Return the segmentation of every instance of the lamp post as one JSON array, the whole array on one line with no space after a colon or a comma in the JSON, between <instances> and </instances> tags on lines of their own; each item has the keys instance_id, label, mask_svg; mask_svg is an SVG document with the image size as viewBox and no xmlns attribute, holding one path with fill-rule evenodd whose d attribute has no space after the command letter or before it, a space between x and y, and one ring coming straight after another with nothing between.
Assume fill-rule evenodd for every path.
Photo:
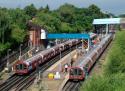
<instances>
[{"instance_id":1,"label":"lamp post","mask_svg":"<svg viewBox=\"0 0 125 91\"><path fill-rule=\"evenodd\" d=\"M9 53L11 50L12 49L8 49L7 52L7 68L9 71Z\"/></svg>"},{"instance_id":2,"label":"lamp post","mask_svg":"<svg viewBox=\"0 0 125 91\"><path fill-rule=\"evenodd\" d=\"M62 67L60 62L59 69L61 72ZM62 56L61 53L61 47L60 49L60 61Z\"/></svg>"},{"instance_id":3,"label":"lamp post","mask_svg":"<svg viewBox=\"0 0 125 91\"><path fill-rule=\"evenodd\" d=\"M19 61L21 58L21 53L22 55L21 51L22 49L20 48L24 45L22 44L20 44L19 51L20 49Z\"/></svg>"},{"instance_id":4,"label":"lamp post","mask_svg":"<svg viewBox=\"0 0 125 91\"><path fill-rule=\"evenodd\" d=\"M83 40L83 36L82 39L82 53L83 51L83 43L84 45Z\"/></svg>"},{"instance_id":5,"label":"lamp post","mask_svg":"<svg viewBox=\"0 0 125 91\"><path fill-rule=\"evenodd\" d=\"M72 60L71 53L71 45L70 47L70 64Z\"/></svg>"},{"instance_id":6,"label":"lamp post","mask_svg":"<svg viewBox=\"0 0 125 91\"><path fill-rule=\"evenodd\" d=\"M60 60L61 58L61 47L60 49Z\"/></svg>"}]
</instances>

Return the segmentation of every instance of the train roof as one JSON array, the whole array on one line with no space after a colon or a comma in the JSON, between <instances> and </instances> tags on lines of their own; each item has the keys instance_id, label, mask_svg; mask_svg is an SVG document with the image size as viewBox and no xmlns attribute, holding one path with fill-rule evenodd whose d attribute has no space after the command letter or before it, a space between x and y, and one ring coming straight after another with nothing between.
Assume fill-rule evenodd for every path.
<instances>
[{"instance_id":1,"label":"train roof","mask_svg":"<svg viewBox=\"0 0 125 91\"><path fill-rule=\"evenodd\" d=\"M66 43L62 43L60 44L59 44L51 48L49 48L43 51L37 53L30 58L24 61L27 65L28 65L34 61L35 60L39 58L40 57L42 57L42 55L46 55L45 54L50 52L51 51L53 50L51 49L55 49L57 47L63 46L61 45ZM67 44L69 41L66 41ZM70 39L70 41L71 41L71 40Z\"/></svg>"},{"instance_id":2,"label":"train roof","mask_svg":"<svg viewBox=\"0 0 125 91\"><path fill-rule=\"evenodd\" d=\"M95 33L90 33L90 38L92 38L98 35Z\"/></svg>"},{"instance_id":3,"label":"train roof","mask_svg":"<svg viewBox=\"0 0 125 91\"><path fill-rule=\"evenodd\" d=\"M89 54L88 54L82 59L83 61L79 64L77 65L80 67L81 67L87 64L88 62L89 61L90 61L91 56L94 55L95 52L100 45L102 46L102 43L103 45L106 41L110 36L111 35L107 35L100 43L100 44L95 47L94 49L89 52Z\"/></svg>"},{"instance_id":4,"label":"train roof","mask_svg":"<svg viewBox=\"0 0 125 91\"><path fill-rule=\"evenodd\" d=\"M49 47L49 49L36 53L35 55L28 59L23 62L27 62L25 63L29 64L35 60L40 57L43 57L41 56L51 51Z\"/></svg>"}]
</instances>

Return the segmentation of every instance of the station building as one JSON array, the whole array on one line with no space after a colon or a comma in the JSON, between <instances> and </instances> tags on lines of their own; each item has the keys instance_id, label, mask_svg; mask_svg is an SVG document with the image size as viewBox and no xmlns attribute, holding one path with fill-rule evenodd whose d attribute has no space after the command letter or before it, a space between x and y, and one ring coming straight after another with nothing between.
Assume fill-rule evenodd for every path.
<instances>
[{"instance_id":1,"label":"station building","mask_svg":"<svg viewBox=\"0 0 125 91\"><path fill-rule=\"evenodd\" d=\"M32 23L32 21L29 21L27 25L28 26L29 36L29 45L32 47L39 47L46 48L47 45L46 34L47 31L42 27L36 24Z\"/></svg>"}]
</instances>

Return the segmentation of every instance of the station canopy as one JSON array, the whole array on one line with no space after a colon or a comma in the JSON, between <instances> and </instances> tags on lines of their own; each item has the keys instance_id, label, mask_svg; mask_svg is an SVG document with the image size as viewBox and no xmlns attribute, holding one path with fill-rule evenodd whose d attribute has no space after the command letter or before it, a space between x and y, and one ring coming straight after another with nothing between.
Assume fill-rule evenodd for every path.
<instances>
[{"instance_id":1,"label":"station canopy","mask_svg":"<svg viewBox=\"0 0 125 91\"><path fill-rule=\"evenodd\" d=\"M103 19L94 19L93 23L94 25L105 24L123 24L124 23L125 25L125 18L105 18Z\"/></svg>"},{"instance_id":2,"label":"station canopy","mask_svg":"<svg viewBox=\"0 0 125 91\"><path fill-rule=\"evenodd\" d=\"M74 34L76 33L72 34L63 33L65 34L61 33L63 34L53 34L49 33L51 34L47 34L47 38L50 39L83 39L81 38L85 39L89 39L90 37L90 35L88 34L76 34L78 33Z\"/></svg>"}]
</instances>

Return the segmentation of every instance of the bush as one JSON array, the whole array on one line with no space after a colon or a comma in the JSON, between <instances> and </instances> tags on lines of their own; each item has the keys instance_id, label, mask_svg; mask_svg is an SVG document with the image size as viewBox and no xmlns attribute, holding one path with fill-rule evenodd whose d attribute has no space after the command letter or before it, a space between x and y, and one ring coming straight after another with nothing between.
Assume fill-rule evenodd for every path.
<instances>
[{"instance_id":1,"label":"bush","mask_svg":"<svg viewBox=\"0 0 125 91\"><path fill-rule=\"evenodd\" d=\"M125 52L125 48L124 43L125 45L125 39L124 34L125 36L125 31L120 31L122 32L118 32L116 35L116 37L112 47L106 60L107 64L106 62L106 67L103 69L105 69L105 73L107 74L111 74L119 72L125 72L125 54L124 56Z\"/></svg>"},{"instance_id":2,"label":"bush","mask_svg":"<svg viewBox=\"0 0 125 91\"><path fill-rule=\"evenodd\" d=\"M85 83L83 89L81 86L81 91L84 91L82 90L87 91L125 91L125 87L124 89L125 83L125 74L121 73L119 73L114 75L100 76L96 76L92 77L89 81Z\"/></svg>"}]
</instances>

